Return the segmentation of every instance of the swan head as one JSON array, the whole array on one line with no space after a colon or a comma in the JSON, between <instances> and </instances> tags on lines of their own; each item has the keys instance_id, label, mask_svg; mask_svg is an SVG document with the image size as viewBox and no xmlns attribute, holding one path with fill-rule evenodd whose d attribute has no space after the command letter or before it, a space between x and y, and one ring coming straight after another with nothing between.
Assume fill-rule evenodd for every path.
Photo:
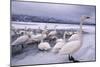
<instances>
[{"instance_id":1,"label":"swan head","mask_svg":"<svg viewBox=\"0 0 100 67\"><path fill-rule=\"evenodd\" d=\"M84 16L84 15L80 17L81 21L84 21L86 19L90 19L92 17L88 16Z\"/></svg>"}]
</instances>

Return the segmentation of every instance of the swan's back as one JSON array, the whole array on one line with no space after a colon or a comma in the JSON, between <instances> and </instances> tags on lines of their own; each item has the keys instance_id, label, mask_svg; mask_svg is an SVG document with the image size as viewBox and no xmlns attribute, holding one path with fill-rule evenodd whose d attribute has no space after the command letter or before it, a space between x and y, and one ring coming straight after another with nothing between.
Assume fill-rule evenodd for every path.
<instances>
[{"instance_id":1,"label":"swan's back","mask_svg":"<svg viewBox=\"0 0 100 67\"><path fill-rule=\"evenodd\" d=\"M65 42L61 41L63 42L57 42L54 47L53 46L52 52L58 52L65 44Z\"/></svg>"},{"instance_id":2,"label":"swan's back","mask_svg":"<svg viewBox=\"0 0 100 67\"><path fill-rule=\"evenodd\" d=\"M81 46L80 40L75 40L77 41L72 41L67 43L63 46L59 52L61 54L71 54L77 51Z\"/></svg>"},{"instance_id":3,"label":"swan's back","mask_svg":"<svg viewBox=\"0 0 100 67\"><path fill-rule=\"evenodd\" d=\"M49 36L52 35L56 35L57 32L55 31L51 31L49 34Z\"/></svg>"},{"instance_id":4,"label":"swan's back","mask_svg":"<svg viewBox=\"0 0 100 67\"><path fill-rule=\"evenodd\" d=\"M49 50L51 47L49 43L47 42L43 42L39 44L38 47L40 50Z\"/></svg>"},{"instance_id":5,"label":"swan's back","mask_svg":"<svg viewBox=\"0 0 100 67\"><path fill-rule=\"evenodd\" d=\"M58 42L62 42L64 40L62 39L58 39L57 38L56 43Z\"/></svg>"},{"instance_id":6,"label":"swan's back","mask_svg":"<svg viewBox=\"0 0 100 67\"><path fill-rule=\"evenodd\" d=\"M79 40L80 38L80 34L76 33L78 34L73 34L68 40L68 41Z\"/></svg>"},{"instance_id":7,"label":"swan's back","mask_svg":"<svg viewBox=\"0 0 100 67\"><path fill-rule=\"evenodd\" d=\"M21 44L27 41L29 37L26 35L24 35L19 37L10 45L16 45Z\"/></svg>"}]
</instances>

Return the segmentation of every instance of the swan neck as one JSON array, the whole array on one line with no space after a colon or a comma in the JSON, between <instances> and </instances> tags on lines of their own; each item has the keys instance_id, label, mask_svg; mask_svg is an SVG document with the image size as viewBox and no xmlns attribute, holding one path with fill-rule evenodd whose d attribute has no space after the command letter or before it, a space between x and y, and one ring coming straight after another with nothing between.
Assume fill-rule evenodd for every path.
<instances>
[{"instance_id":1,"label":"swan neck","mask_svg":"<svg viewBox=\"0 0 100 67\"><path fill-rule=\"evenodd\" d=\"M80 24L80 31L79 32L81 44L82 44L82 26L84 21L83 20L85 19L81 19Z\"/></svg>"},{"instance_id":2,"label":"swan neck","mask_svg":"<svg viewBox=\"0 0 100 67\"><path fill-rule=\"evenodd\" d=\"M66 36L65 32L63 36L64 42L65 40L65 34Z\"/></svg>"},{"instance_id":3,"label":"swan neck","mask_svg":"<svg viewBox=\"0 0 100 67\"><path fill-rule=\"evenodd\" d=\"M43 42L43 33L40 35L42 35L41 42Z\"/></svg>"},{"instance_id":4,"label":"swan neck","mask_svg":"<svg viewBox=\"0 0 100 67\"><path fill-rule=\"evenodd\" d=\"M79 29L80 36L82 34L82 30L83 20L81 18L80 25L80 31Z\"/></svg>"}]
</instances>

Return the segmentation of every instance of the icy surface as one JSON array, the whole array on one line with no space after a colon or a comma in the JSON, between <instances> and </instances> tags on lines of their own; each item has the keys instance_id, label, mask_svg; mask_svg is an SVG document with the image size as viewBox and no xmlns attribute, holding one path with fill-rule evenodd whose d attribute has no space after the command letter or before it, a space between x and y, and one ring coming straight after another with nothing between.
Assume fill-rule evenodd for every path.
<instances>
[{"instance_id":1,"label":"icy surface","mask_svg":"<svg viewBox=\"0 0 100 67\"><path fill-rule=\"evenodd\" d=\"M15 56L11 57L11 64L14 65L22 65L37 64L43 64L54 63L58 63L69 62L68 60L68 56L66 55L60 55L53 53L50 51L39 51L37 47L37 45L30 45L29 47L24 49L21 53ZM83 44L80 50L78 51L74 54L73 55L75 58L76 59L80 61L94 61L95 59L95 26L90 26L86 25L88 26L83 26L84 30L90 33L84 34L83 35ZM80 27L77 25L73 25L75 26L71 25L69 26L64 24L64 25L62 24L61 24L57 27L60 29L66 29L64 28L68 29L69 27L71 28L75 28L73 27L78 28ZM24 25L18 27L16 24L16 28L23 27L24 29ZM31 25L27 27L32 27ZM47 28L53 28L51 27L47 26L49 27ZM65 25L65 27L63 26ZM34 27L35 29L35 26Z\"/></svg>"}]
</instances>

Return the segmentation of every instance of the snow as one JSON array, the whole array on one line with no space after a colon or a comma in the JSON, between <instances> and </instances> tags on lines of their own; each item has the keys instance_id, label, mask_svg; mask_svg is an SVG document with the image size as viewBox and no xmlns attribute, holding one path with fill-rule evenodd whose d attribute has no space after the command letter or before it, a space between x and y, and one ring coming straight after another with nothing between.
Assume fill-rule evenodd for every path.
<instances>
[{"instance_id":1,"label":"snow","mask_svg":"<svg viewBox=\"0 0 100 67\"><path fill-rule=\"evenodd\" d=\"M74 25L70 24L59 24L55 23L57 24L51 23L46 23L40 22L42 23L36 22L19 22L14 21L12 22L12 26L16 27L14 28L19 28L17 29L28 27L26 28L38 29L39 26L42 30L45 26L46 24L47 26L47 28L50 29L54 29L54 26L57 25L57 27L55 28L60 29L79 29L79 25L76 25L72 24ZM83 25L83 28L84 30L90 32L88 31L93 32L95 31L95 30L94 26L88 25Z\"/></svg>"},{"instance_id":2,"label":"snow","mask_svg":"<svg viewBox=\"0 0 100 67\"><path fill-rule=\"evenodd\" d=\"M51 50L49 51L40 51L37 49L37 45L33 45L29 46L30 47L23 49L25 50L21 51L23 52L13 57L11 57L11 65L27 65L34 64L32 65L37 64L47 64L51 63L49 64L54 63L65 63L69 62L68 60L68 56L66 55L59 55L51 52ZM85 25L84 24L83 29L88 32L90 33L83 34L83 44L81 48L81 49L74 54L73 53L74 58L80 61L93 61L97 60L95 58L95 26L91 26ZM59 24L56 24L57 25L58 25L57 29L71 29L69 28L73 29L71 28L76 29L80 27L77 25L60 24ZM26 24L27 27L35 28L39 28L36 26L40 26L42 28L44 27L43 24L45 25L47 23L33 23L30 25L28 25ZM14 26L16 27L14 28L24 28L25 26L26 25L21 25L13 23L11 24ZM49 29L54 28L54 26L55 24L50 24L49 22L48 27ZM31 25L33 24L37 24L38 25Z\"/></svg>"}]
</instances>

